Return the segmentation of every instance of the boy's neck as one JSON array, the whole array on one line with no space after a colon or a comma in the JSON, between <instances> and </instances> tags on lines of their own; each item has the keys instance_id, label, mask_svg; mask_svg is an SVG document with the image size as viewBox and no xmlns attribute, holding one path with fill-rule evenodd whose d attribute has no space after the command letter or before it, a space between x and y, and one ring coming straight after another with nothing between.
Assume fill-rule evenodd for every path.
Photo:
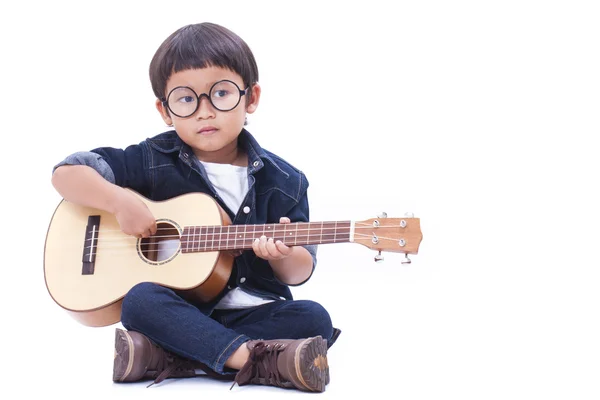
<instances>
[{"instance_id":1,"label":"boy's neck","mask_svg":"<svg viewBox=\"0 0 600 400\"><path fill-rule=\"evenodd\" d=\"M217 151L211 152L203 152L196 150L194 151L197 158L203 162L225 164L229 164L239 166L248 166L247 154L238 146L237 140L232 142L232 143Z\"/></svg>"}]
</instances>

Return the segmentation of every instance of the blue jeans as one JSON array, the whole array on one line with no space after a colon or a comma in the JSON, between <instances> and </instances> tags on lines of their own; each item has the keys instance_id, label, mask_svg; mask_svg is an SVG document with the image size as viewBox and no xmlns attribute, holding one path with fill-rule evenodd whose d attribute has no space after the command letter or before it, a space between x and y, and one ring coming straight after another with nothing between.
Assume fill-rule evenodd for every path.
<instances>
[{"instance_id":1,"label":"blue jeans","mask_svg":"<svg viewBox=\"0 0 600 400\"><path fill-rule=\"evenodd\" d=\"M123 299L121 321L126 329L142 333L163 348L180 356L201 362L219 374L229 374L234 372L223 365L229 358L245 341L259 339L300 339L319 335L328 340L330 346L336 338L329 314L320 304L307 300L280 300L246 309L226 310L214 310L210 316L205 315L196 307L179 296L172 290L153 283L140 283L132 288Z\"/></svg>"}]
</instances>

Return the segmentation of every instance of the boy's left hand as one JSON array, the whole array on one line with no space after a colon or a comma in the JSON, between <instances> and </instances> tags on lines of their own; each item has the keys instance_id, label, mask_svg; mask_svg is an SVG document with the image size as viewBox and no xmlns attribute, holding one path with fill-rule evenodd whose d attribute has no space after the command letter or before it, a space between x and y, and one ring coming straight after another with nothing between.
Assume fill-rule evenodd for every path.
<instances>
[{"instance_id":1,"label":"boy's left hand","mask_svg":"<svg viewBox=\"0 0 600 400\"><path fill-rule=\"evenodd\" d=\"M274 242L273 238L266 238L266 236L263 236L259 239L255 239L252 245L252 247L256 255L261 258L267 260L277 260L285 258L292 253L292 248L285 245L279 240ZM285 217L281 217L279 222L282 224L286 224L291 222L289 218Z\"/></svg>"}]
</instances>

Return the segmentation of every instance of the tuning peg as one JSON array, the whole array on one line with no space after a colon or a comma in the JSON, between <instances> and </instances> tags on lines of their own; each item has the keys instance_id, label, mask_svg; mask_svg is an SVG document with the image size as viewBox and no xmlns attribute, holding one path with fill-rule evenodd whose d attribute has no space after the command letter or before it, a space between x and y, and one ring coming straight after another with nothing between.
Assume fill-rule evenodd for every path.
<instances>
[{"instance_id":1,"label":"tuning peg","mask_svg":"<svg viewBox=\"0 0 600 400\"><path fill-rule=\"evenodd\" d=\"M403 264L411 264L411 262L412 262L408 256L409 255L405 253L405 258L400 262Z\"/></svg>"},{"instance_id":2,"label":"tuning peg","mask_svg":"<svg viewBox=\"0 0 600 400\"><path fill-rule=\"evenodd\" d=\"M384 257L381 255L381 251L379 251L377 255L374 257L374 261L376 262L380 262L384 261Z\"/></svg>"},{"instance_id":3,"label":"tuning peg","mask_svg":"<svg viewBox=\"0 0 600 400\"><path fill-rule=\"evenodd\" d=\"M414 213L410 212L407 212L403 215L408 218L412 218L414 217Z\"/></svg>"},{"instance_id":4,"label":"tuning peg","mask_svg":"<svg viewBox=\"0 0 600 400\"><path fill-rule=\"evenodd\" d=\"M387 213L385 212L383 212L379 214L378 217L379 218L387 218Z\"/></svg>"}]
</instances>

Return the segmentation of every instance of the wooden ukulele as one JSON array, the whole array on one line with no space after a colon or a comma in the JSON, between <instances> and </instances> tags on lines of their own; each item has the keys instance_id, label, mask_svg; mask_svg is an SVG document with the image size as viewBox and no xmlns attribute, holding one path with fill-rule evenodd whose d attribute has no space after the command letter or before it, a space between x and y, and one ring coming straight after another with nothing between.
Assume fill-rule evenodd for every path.
<instances>
[{"instance_id":1,"label":"wooden ukulele","mask_svg":"<svg viewBox=\"0 0 600 400\"><path fill-rule=\"evenodd\" d=\"M348 221L335 221L280 224L232 225L228 216L215 200L203 193L191 193L161 202L155 202L133 192L146 204L157 220L157 235L141 239L123 233L115 217L106 211L80 206L62 199L55 211L48 228L44 253L44 272L47 289L55 302L81 323L88 326L107 326L120 321L122 299L132 287L141 282L152 282L174 289L183 297L193 301L208 301L215 298L224 288L231 273L234 257L230 251L251 249L253 240L263 235L282 241L288 246L355 242L378 251L375 261L382 259L381 251L404 253L408 262L408 254L417 254L422 237L419 218L376 218L358 222Z\"/></svg>"}]
</instances>

